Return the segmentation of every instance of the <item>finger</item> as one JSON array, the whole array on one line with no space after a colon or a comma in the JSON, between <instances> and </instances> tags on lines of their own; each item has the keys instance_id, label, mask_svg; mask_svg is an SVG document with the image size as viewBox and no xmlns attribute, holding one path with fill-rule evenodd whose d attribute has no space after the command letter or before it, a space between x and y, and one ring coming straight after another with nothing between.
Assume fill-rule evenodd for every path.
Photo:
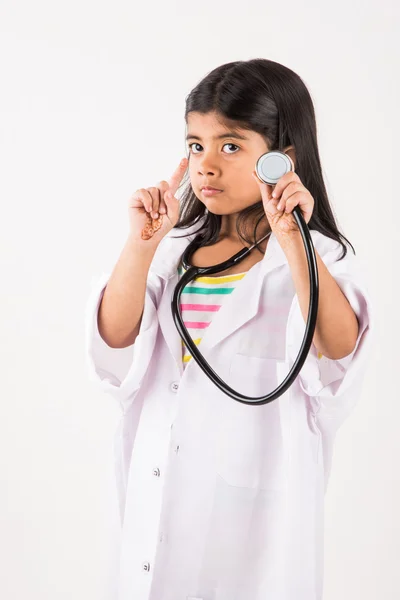
<instances>
[{"instance_id":1,"label":"finger","mask_svg":"<svg viewBox=\"0 0 400 600\"><path fill-rule=\"evenodd\" d=\"M265 202L265 199L270 200L273 188L270 184L266 184L266 183L259 179L255 170L253 170L252 173L253 178L254 178L258 185L263 199Z\"/></svg>"},{"instance_id":2,"label":"finger","mask_svg":"<svg viewBox=\"0 0 400 600\"><path fill-rule=\"evenodd\" d=\"M285 209L284 209L286 213L291 213L294 208L294 207L298 205L300 200L300 192L297 191L289 197L286 201L285 205Z\"/></svg>"},{"instance_id":3,"label":"finger","mask_svg":"<svg viewBox=\"0 0 400 600\"><path fill-rule=\"evenodd\" d=\"M160 195L160 199L158 209L160 214L165 214L167 213L167 209L166 204L164 200L164 196L166 192L169 188L169 184L167 181L163 180L159 182L158 181L157 188L159 189Z\"/></svg>"},{"instance_id":4,"label":"finger","mask_svg":"<svg viewBox=\"0 0 400 600\"><path fill-rule=\"evenodd\" d=\"M174 172L171 177L169 181L169 186L173 196L175 195L180 183L187 168L188 164L188 158L183 158L180 163L178 167Z\"/></svg>"},{"instance_id":5,"label":"finger","mask_svg":"<svg viewBox=\"0 0 400 600\"><path fill-rule=\"evenodd\" d=\"M143 206L146 212L150 213L153 209L153 199L151 195L148 190L144 189L142 189L138 191L138 197L142 203Z\"/></svg>"},{"instance_id":6,"label":"finger","mask_svg":"<svg viewBox=\"0 0 400 600\"><path fill-rule=\"evenodd\" d=\"M297 174L291 171L286 173L278 180L278 181L272 194L273 198L278 199L281 195L284 190L288 185L290 182L295 181L299 181L299 178Z\"/></svg>"},{"instance_id":7,"label":"finger","mask_svg":"<svg viewBox=\"0 0 400 600\"><path fill-rule=\"evenodd\" d=\"M277 205L277 210L282 211L286 210L285 209L286 202L285 199L280 199Z\"/></svg>"},{"instance_id":8,"label":"finger","mask_svg":"<svg viewBox=\"0 0 400 600\"><path fill-rule=\"evenodd\" d=\"M165 202L167 207L170 207L174 199L174 197L170 189L164 195L164 200Z\"/></svg>"},{"instance_id":9,"label":"finger","mask_svg":"<svg viewBox=\"0 0 400 600\"><path fill-rule=\"evenodd\" d=\"M160 201L160 191L158 187L152 186L154 187L147 188L147 190L150 195L152 199L151 207L152 205L151 214L152 218L157 219L159 215L158 216L158 212Z\"/></svg>"},{"instance_id":10,"label":"finger","mask_svg":"<svg viewBox=\"0 0 400 600\"><path fill-rule=\"evenodd\" d=\"M298 182L291 182L284 190L277 206L278 210L284 210L287 202L289 198L299 191L304 189L304 187Z\"/></svg>"}]
</instances>

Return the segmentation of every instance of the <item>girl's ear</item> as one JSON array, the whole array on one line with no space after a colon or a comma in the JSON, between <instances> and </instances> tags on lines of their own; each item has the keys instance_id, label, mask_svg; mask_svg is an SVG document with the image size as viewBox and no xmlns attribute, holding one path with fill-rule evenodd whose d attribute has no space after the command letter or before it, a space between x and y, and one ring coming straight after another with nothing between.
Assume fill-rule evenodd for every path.
<instances>
[{"instance_id":1,"label":"girl's ear","mask_svg":"<svg viewBox=\"0 0 400 600\"><path fill-rule=\"evenodd\" d=\"M296 154L293 146L290 146L285 149L282 151L290 157L294 164L295 170L296 168Z\"/></svg>"}]
</instances>

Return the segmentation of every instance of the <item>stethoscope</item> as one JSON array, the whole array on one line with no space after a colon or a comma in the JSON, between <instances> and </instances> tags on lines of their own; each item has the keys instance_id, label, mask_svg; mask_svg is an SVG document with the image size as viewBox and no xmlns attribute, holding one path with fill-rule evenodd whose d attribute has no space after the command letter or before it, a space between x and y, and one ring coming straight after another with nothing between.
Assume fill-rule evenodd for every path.
<instances>
[{"instance_id":1,"label":"stethoscope","mask_svg":"<svg viewBox=\"0 0 400 600\"><path fill-rule=\"evenodd\" d=\"M270 232L249 248L245 247L229 259L217 265L206 267L195 267L190 264L190 259L201 243L200 238L195 238L188 246L182 256L182 264L187 271L183 274L175 288L171 304L172 315L178 332L190 351L194 359L203 371L218 388L235 400L242 403L254 405L265 404L274 400L280 396L292 385L306 360L313 338L317 319L319 294L317 262L310 232L299 207L297 205L292 212L298 226L305 247L309 269L310 291L310 300L308 316L303 341L298 355L289 373L280 385L272 392L265 396L257 397L248 397L234 390L223 381L207 362L193 341L184 324L180 311L180 297L185 286L199 275L207 275L223 271L240 262L262 241L272 233ZM255 167L256 174L260 180L273 186L286 173L294 170L293 162L287 154L277 151L264 153L258 160Z\"/></svg>"}]
</instances>

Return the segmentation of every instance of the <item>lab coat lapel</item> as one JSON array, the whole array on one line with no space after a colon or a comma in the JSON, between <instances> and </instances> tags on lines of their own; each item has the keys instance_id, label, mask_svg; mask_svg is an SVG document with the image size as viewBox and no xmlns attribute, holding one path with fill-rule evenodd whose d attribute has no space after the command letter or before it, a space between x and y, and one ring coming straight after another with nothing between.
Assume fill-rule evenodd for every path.
<instances>
[{"instance_id":1,"label":"lab coat lapel","mask_svg":"<svg viewBox=\"0 0 400 600\"><path fill-rule=\"evenodd\" d=\"M213 347L251 320L257 314L260 299L262 286L267 273L286 262L286 258L276 238L272 232L264 257L249 270L242 280L237 281L237 286L231 295L226 296L219 312L215 313L210 325L203 335L199 349L205 357ZM183 374L182 355L182 341L177 330L172 316L171 305L174 289L178 282L178 265L183 252L196 234L181 239L171 239L175 235L182 235L183 231L177 230L171 237L152 266L152 270L165 280L165 288L158 309L159 324L168 347L177 364L179 371ZM192 228L196 232L199 228L199 223ZM189 361L188 368L193 361Z\"/></svg>"},{"instance_id":2,"label":"lab coat lapel","mask_svg":"<svg viewBox=\"0 0 400 600\"><path fill-rule=\"evenodd\" d=\"M257 315L261 296L262 287L267 273L284 263L286 258L277 241L276 237L271 234L264 257L249 269L243 278L237 281L232 294L226 296L219 311L213 315L212 322L202 337L200 348L205 355L220 342L244 325ZM252 252L258 252L254 248Z\"/></svg>"},{"instance_id":3,"label":"lab coat lapel","mask_svg":"<svg viewBox=\"0 0 400 600\"><path fill-rule=\"evenodd\" d=\"M196 237L196 233L201 226L200 222L186 229L178 230L173 229L168 236L159 247L151 266L151 270L164 280L164 290L158 308L158 316L160 328L170 352L174 359L181 374L183 373L182 354L182 341L177 330L172 315L171 304L174 290L178 282L179 277L177 269L182 255L184 251L191 241ZM186 237L178 237L186 234L190 234Z\"/></svg>"}]
</instances>

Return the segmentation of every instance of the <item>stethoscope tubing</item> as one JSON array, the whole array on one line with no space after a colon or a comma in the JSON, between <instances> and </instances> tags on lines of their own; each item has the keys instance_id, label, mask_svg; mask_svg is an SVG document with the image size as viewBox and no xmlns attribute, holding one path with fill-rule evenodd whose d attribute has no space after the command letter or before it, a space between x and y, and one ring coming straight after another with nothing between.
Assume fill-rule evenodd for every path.
<instances>
[{"instance_id":1,"label":"stethoscope tubing","mask_svg":"<svg viewBox=\"0 0 400 600\"><path fill-rule=\"evenodd\" d=\"M317 262L314 248L310 232L299 207L295 206L292 212L299 229L305 248L309 271L310 295L309 310L303 340L297 357L291 369L285 378L276 389L265 396L255 397L249 397L236 391L224 382L205 359L192 339L185 325L180 312L180 299L184 287L197 276L204 276L223 271L240 262L250 253L253 248L271 234L271 231L249 248L244 248L227 260L217 265L206 267L198 267L190 265L190 258L199 245L195 238L186 249L182 257L183 266L187 269L176 285L171 303L171 309L176 328L189 349L194 360L215 385L223 392L235 400L244 404L259 405L268 403L278 398L292 385L300 371L308 355L313 339L318 313L319 285Z\"/></svg>"}]
</instances>

